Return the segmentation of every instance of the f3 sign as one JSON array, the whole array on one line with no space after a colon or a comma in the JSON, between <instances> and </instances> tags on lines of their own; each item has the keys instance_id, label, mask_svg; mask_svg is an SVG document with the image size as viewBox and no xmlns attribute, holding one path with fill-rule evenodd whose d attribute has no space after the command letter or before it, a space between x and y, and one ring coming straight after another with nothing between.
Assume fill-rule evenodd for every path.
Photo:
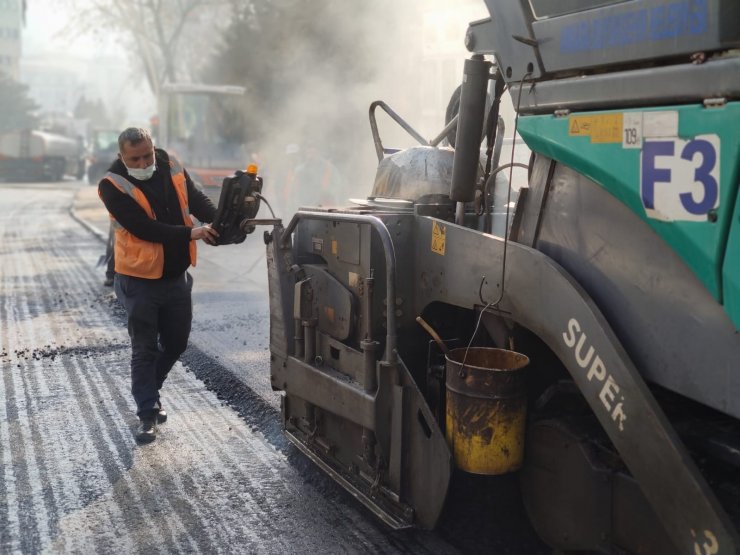
<instances>
[{"instance_id":1,"label":"f3 sign","mask_svg":"<svg viewBox=\"0 0 740 555\"><path fill-rule=\"evenodd\" d=\"M708 213L719 206L720 194L720 138L716 135L701 135L688 140L676 138L644 139L641 155L641 199L648 217L665 221L707 221Z\"/></svg>"}]
</instances>

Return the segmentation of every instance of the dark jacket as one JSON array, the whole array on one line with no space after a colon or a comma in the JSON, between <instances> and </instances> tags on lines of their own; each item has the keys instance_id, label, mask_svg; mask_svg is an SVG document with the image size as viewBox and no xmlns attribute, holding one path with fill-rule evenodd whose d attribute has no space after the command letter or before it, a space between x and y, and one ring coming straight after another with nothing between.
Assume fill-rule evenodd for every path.
<instances>
[{"instance_id":1,"label":"dark jacket","mask_svg":"<svg viewBox=\"0 0 740 555\"><path fill-rule=\"evenodd\" d=\"M146 181L137 180L129 175L121 159L115 161L108 170L124 177L143 192L155 212L156 220L151 220L134 199L119 190L105 178L99 182L99 191L106 208L123 227L138 238L147 241L164 244L164 267L162 279L177 277L187 270L190 265L189 250L190 228L185 225L175 190L171 180L168 154L163 149L155 149L156 170L152 178ZM207 196L195 187L189 175L185 172L190 213L203 222L210 223L215 216L216 208Z\"/></svg>"}]
</instances>

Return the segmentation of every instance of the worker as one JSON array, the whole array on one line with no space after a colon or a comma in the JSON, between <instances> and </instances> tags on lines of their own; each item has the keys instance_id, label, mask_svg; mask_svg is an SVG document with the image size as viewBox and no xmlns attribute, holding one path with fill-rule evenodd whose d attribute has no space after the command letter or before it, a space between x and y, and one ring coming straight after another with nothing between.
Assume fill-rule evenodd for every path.
<instances>
[{"instance_id":1,"label":"worker","mask_svg":"<svg viewBox=\"0 0 740 555\"><path fill-rule=\"evenodd\" d=\"M292 189L290 193L290 200L295 208L303 206L329 206L334 204L342 197L343 181L338 169L327 159L323 157L316 144L308 144L301 162L296 166L292 179Z\"/></svg>"},{"instance_id":2,"label":"worker","mask_svg":"<svg viewBox=\"0 0 740 555\"><path fill-rule=\"evenodd\" d=\"M128 314L128 329L132 345L131 368L131 388L140 422L135 439L141 443L149 443L156 438L157 426L168 419L160 398L160 391L171 368L186 348L191 328L192 312L191 292L193 281L187 269L196 263L196 243L199 239L213 246L219 234L207 224L194 227L190 214L194 215L202 222L212 222L216 211L211 201L195 187L188 174L176 159L161 149L155 149L149 132L141 128L128 128L121 133L118 140L118 158L98 185L98 192L108 211L115 227L115 268L114 291Z\"/></svg>"}]
</instances>

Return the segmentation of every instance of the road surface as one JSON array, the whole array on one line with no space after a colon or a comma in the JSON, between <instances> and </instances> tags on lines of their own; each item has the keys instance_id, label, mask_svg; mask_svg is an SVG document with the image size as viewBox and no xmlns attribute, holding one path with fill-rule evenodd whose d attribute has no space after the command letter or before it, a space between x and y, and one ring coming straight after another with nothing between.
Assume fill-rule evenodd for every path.
<instances>
[{"instance_id":1,"label":"road surface","mask_svg":"<svg viewBox=\"0 0 740 555\"><path fill-rule=\"evenodd\" d=\"M78 185L70 182L59 185L1 185L0 208L0 362L2 366L0 432L0 552L226 552L230 553L452 551L448 544L429 534L390 534L360 507L316 472L303 476L304 462L284 446L275 446L258 428L243 419L195 376L177 364L162 393L170 417L154 444L137 447L133 435L137 422L129 390L128 367L130 351L121 313L110 290L102 287L102 273L95 268L102 244L68 214ZM196 319L196 337L211 333L236 333L242 321L233 326L210 313ZM264 361L263 317L244 323L255 333L256 345L242 345L256 368ZM223 276L223 269L204 262L200 273Z\"/></svg>"},{"instance_id":2,"label":"road surface","mask_svg":"<svg viewBox=\"0 0 740 555\"><path fill-rule=\"evenodd\" d=\"M199 246L199 265L194 270L194 316L191 346L173 370L162 392L169 419L152 445L138 446L133 439L137 421L129 387L130 350L123 313L110 288L103 287L104 269L96 266L107 230L107 217L93 188L74 181L57 184L0 184L0 458L0 552L51 552L404 553L529 553L543 551L530 529L508 518L513 509L488 494L516 489L511 479L482 482L456 474L454 490L438 532L391 531L284 440L279 423L279 397L268 387L268 320L264 250L259 230L243 245L220 247Z\"/></svg>"}]
</instances>

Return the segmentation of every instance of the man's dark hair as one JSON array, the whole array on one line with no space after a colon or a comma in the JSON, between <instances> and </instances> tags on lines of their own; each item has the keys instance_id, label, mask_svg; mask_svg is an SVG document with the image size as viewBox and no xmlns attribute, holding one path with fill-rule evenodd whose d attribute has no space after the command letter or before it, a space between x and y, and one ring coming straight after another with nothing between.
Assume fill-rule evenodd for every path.
<instances>
[{"instance_id":1,"label":"man's dark hair","mask_svg":"<svg viewBox=\"0 0 740 555\"><path fill-rule=\"evenodd\" d=\"M143 128L135 127L131 127L126 129L120 134L118 139L119 151L123 152L123 148L126 143L130 143L133 146L143 141L147 141L149 144L153 144L152 138L150 132Z\"/></svg>"}]
</instances>

